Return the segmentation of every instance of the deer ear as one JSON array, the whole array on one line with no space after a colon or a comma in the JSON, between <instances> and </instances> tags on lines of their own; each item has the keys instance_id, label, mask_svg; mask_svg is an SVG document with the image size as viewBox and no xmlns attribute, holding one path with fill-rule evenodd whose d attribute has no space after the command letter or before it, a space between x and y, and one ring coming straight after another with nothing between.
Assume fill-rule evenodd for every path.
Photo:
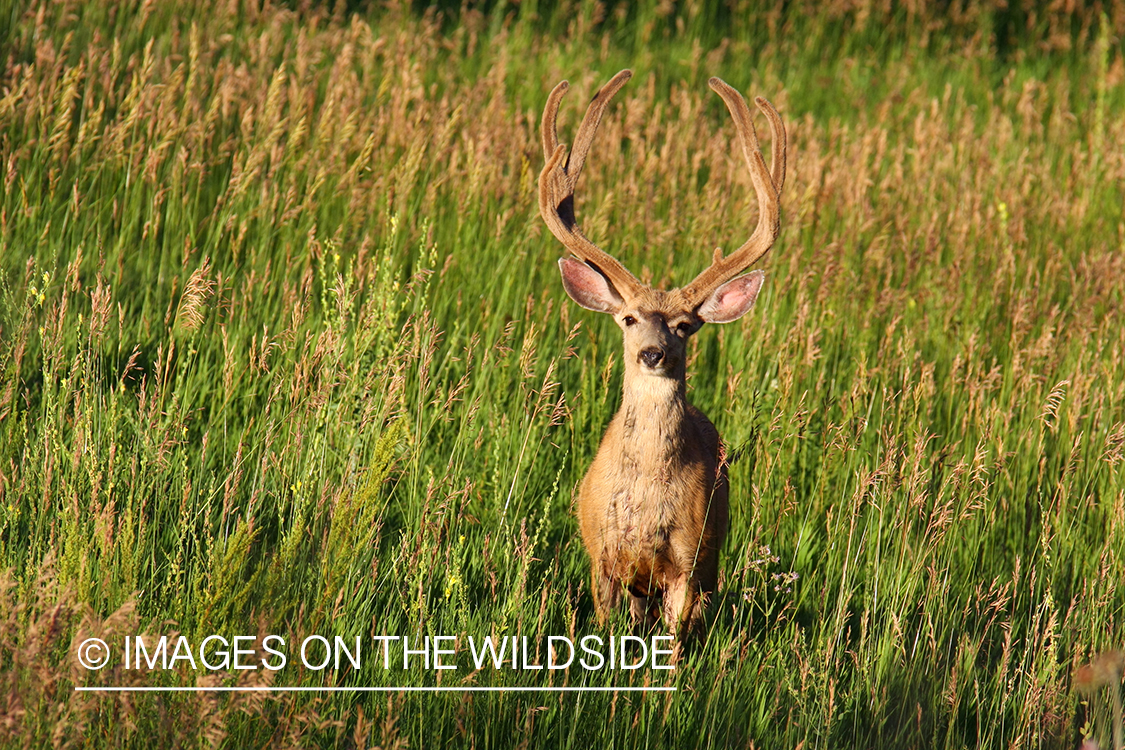
<instances>
[{"instance_id":1,"label":"deer ear","mask_svg":"<svg viewBox=\"0 0 1125 750\"><path fill-rule=\"evenodd\" d=\"M623 305L623 300L606 277L585 263L569 258L562 258L559 262L564 288L571 299L584 308L600 312L615 313Z\"/></svg>"},{"instance_id":2,"label":"deer ear","mask_svg":"<svg viewBox=\"0 0 1125 750\"><path fill-rule=\"evenodd\" d=\"M754 271L749 274L736 278L721 285L708 297L698 310L698 314L706 323L726 323L738 319L751 309L762 287L764 280L764 271Z\"/></svg>"}]
</instances>

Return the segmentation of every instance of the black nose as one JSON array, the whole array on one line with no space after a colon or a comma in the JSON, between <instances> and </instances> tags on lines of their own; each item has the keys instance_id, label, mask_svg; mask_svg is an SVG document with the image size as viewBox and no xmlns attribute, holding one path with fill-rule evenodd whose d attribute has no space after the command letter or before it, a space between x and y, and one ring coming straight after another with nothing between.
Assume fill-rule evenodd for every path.
<instances>
[{"instance_id":1,"label":"black nose","mask_svg":"<svg viewBox=\"0 0 1125 750\"><path fill-rule=\"evenodd\" d=\"M661 362L664 356L664 352L658 348L652 347L642 350L640 353L640 358L646 366L652 368Z\"/></svg>"}]
</instances>

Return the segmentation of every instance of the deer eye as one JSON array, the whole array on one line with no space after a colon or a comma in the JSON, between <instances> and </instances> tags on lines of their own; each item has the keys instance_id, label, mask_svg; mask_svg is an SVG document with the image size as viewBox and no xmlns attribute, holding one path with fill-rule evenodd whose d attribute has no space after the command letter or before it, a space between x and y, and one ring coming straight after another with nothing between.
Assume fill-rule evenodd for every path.
<instances>
[{"instance_id":1,"label":"deer eye","mask_svg":"<svg viewBox=\"0 0 1125 750\"><path fill-rule=\"evenodd\" d=\"M692 324L686 321L678 324L676 328L678 333L682 336L689 336L692 332Z\"/></svg>"},{"instance_id":2,"label":"deer eye","mask_svg":"<svg viewBox=\"0 0 1125 750\"><path fill-rule=\"evenodd\" d=\"M627 316L624 317L623 321L626 326L631 326L636 323L636 319L632 316Z\"/></svg>"}]
</instances>

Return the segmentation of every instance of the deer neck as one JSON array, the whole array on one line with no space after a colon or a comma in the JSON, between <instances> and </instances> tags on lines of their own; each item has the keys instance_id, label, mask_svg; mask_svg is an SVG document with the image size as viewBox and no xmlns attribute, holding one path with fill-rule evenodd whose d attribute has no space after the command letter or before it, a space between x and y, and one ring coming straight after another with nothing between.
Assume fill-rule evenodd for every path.
<instances>
[{"instance_id":1,"label":"deer neck","mask_svg":"<svg viewBox=\"0 0 1125 750\"><path fill-rule=\"evenodd\" d=\"M684 378L639 375L626 378L620 415L622 420L622 463L646 474L657 474L668 466L668 461L680 453L683 440L683 426L688 405Z\"/></svg>"}]
</instances>

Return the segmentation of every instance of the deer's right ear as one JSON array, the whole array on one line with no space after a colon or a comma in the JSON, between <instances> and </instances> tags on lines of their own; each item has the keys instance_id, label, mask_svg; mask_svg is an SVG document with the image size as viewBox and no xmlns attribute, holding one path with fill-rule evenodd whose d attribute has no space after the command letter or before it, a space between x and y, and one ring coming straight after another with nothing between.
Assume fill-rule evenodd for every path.
<instances>
[{"instance_id":1,"label":"deer's right ear","mask_svg":"<svg viewBox=\"0 0 1125 750\"><path fill-rule=\"evenodd\" d=\"M559 262L564 288L571 299L584 308L594 311L615 314L623 304L623 299L603 275L585 263L569 258L562 258Z\"/></svg>"}]
</instances>

